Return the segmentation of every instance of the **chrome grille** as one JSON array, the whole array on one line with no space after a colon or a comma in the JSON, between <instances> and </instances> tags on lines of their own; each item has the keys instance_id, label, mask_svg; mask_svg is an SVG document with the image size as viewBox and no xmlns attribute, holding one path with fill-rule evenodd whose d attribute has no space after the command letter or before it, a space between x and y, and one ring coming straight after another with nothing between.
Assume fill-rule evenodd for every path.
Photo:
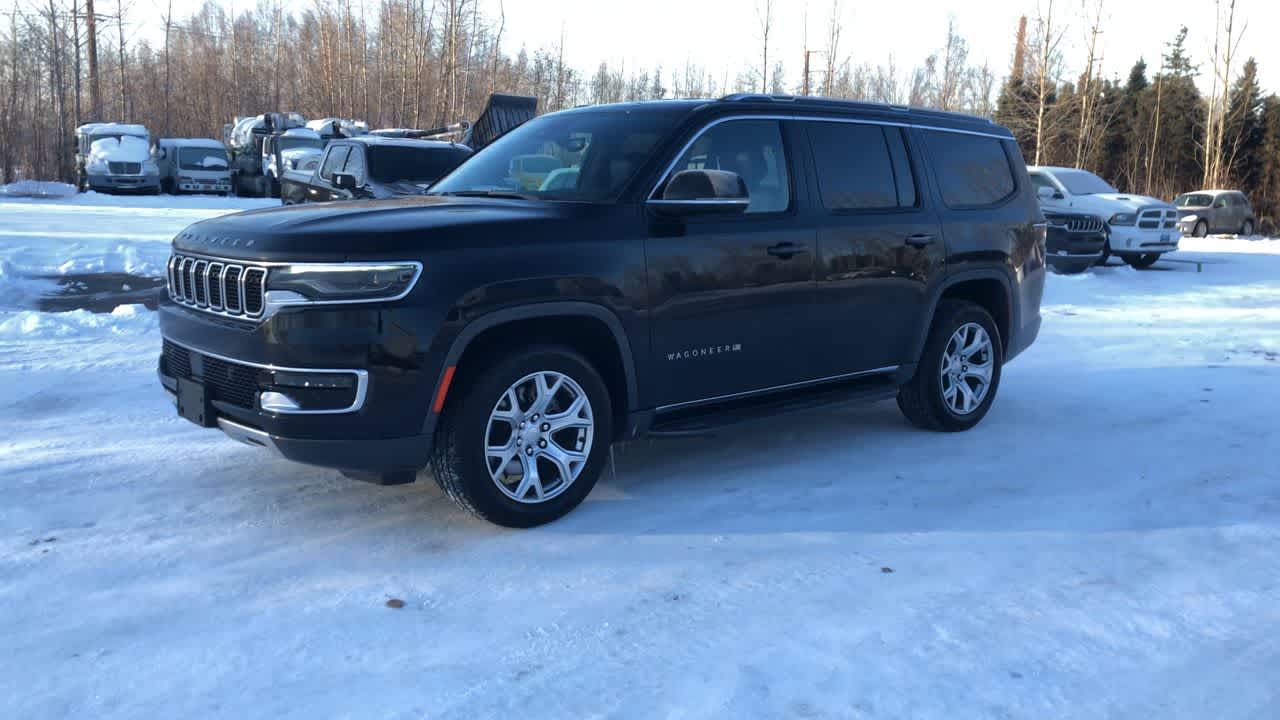
<instances>
[{"instance_id":1,"label":"chrome grille","mask_svg":"<svg viewBox=\"0 0 1280 720\"><path fill-rule=\"evenodd\" d=\"M1103 231L1103 221L1095 217L1072 217L1067 219L1066 223L1066 227L1069 232L1078 233L1094 233Z\"/></svg>"},{"instance_id":2,"label":"chrome grille","mask_svg":"<svg viewBox=\"0 0 1280 720\"><path fill-rule=\"evenodd\" d=\"M168 289L170 298L175 302L219 315L248 319L260 317L264 311L267 268L260 266L233 264L213 259L203 258L174 253L168 262Z\"/></svg>"}]
</instances>

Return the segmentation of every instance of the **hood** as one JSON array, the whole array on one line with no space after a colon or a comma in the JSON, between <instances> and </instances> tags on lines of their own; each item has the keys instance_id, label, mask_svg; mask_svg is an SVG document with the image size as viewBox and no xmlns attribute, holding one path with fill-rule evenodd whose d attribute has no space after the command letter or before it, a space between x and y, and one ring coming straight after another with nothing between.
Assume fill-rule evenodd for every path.
<instances>
[{"instance_id":1,"label":"hood","mask_svg":"<svg viewBox=\"0 0 1280 720\"><path fill-rule=\"evenodd\" d=\"M91 161L96 160L120 162L144 162L150 159L150 150L148 142L144 139L128 135L118 138L106 138L95 141L91 144L90 155Z\"/></svg>"},{"instance_id":2,"label":"hood","mask_svg":"<svg viewBox=\"0 0 1280 720\"><path fill-rule=\"evenodd\" d=\"M431 196L409 196L389 199L308 204L275 207L216 217L194 224L174 238L174 249L219 257L250 260L341 261L356 258L381 257L418 258L429 248L500 246L515 238L526 241L572 217L610 212L611 206L498 199Z\"/></svg>"},{"instance_id":3,"label":"hood","mask_svg":"<svg viewBox=\"0 0 1280 720\"><path fill-rule=\"evenodd\" d=\"M383 197L423 195L434 181L427 181L415 182L402 180L393 182L372 184L373 190L378 197Z\"/></svg>"},{"instance_id":4,"label":"hood","mask_svg":"<svg viewBox=\"0 0 1280 720\"><path fill-rule=\"evenodd\" d=\"M1174 207L1170 203L1153 197L1127 193L1099 193L1094 195L1076 196L1078 200L1083 200L1085 205L1104 204L1108 208L1113 208L1134 211L1156 207L1172 209Z\"/></svg>"}]
</instances>

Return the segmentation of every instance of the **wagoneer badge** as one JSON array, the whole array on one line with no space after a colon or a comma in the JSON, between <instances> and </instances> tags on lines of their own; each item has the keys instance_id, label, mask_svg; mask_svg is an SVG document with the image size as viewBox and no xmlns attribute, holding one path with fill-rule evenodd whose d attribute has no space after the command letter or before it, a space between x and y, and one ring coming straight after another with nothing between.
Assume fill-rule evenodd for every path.
<instances>
[{"instance_id":1,"label":"wagoneer badge","mask_svg":"<svg viewBox=\"0 0 1280 720\"><path fill-rule=\"evenodd\" d=\"M734 353L742 351L742 346L739 342L731 345L721 345L690 349L666 354L669 361L704 357L726 353Z\"/></svg>"}]
</instances>

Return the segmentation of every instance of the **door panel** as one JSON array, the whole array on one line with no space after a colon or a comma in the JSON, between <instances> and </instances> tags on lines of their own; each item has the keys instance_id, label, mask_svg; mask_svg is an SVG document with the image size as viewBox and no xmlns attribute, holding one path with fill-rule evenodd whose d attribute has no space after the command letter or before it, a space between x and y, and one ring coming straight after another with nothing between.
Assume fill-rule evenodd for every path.
<instances>
[{"instance_id":1,"label":"door panel","mask_svg":"<svg viewBox=\"0 0 1280 720\"><path fill-rule=\"evenodd\" d=\"M656 396L659 407L770 388L813 378L811 356L816 347L813 315L815 230L797 211L800 186L790 139L784 146L779 122L742 120L714 125L679 161L672 173L693 167L731 170L744 176L753 205L742 215L693 217L675 221L651 219L651 235L646 241L647 275L652 311L653 366L657 371Z\"/></svg>"},{"instance_id":2,"label":"door panel","mask_svg":"<svg viewBox=\"0 0 1280 720\"><path fill-rule=\"evenodd\" d=\"M915 172L901 128L857 123L814 122L805 124L813 154L815 209L825 216L818 229L817 313L825 328L819 333L825 344L816 361L825 376L884 368L913 361L907 354L929 309L928 286L946 260L941 227L928 204L920 174Z\"/></svg>"}]
</instances>

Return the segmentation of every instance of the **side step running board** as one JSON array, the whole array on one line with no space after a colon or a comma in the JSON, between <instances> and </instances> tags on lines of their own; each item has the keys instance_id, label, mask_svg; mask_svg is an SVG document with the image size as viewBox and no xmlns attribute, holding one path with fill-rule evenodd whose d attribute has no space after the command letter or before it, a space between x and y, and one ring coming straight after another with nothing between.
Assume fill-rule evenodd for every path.
<instances>
[{"instance_id":1,"label":"side step running board","mask_svg":"<svg viewBox=\"0 0 1280 720\"><path fill-rule=\"evenodd\" d=\"M821 385L780 394L743 398L710 405L678 410L657 415L646 435L650 437L685 437L709 435L725 427L769 419L778 415L844 405L867 403L896 397L899 386L890 374L832 384Z\"/></svg>"}]
</instances>

